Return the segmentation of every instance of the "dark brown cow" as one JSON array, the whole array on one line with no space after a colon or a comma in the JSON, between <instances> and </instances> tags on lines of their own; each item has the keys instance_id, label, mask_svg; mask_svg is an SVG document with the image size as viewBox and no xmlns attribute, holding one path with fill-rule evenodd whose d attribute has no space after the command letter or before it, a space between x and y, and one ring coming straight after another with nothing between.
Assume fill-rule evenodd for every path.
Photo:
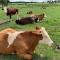
<instances>
[{"instance_id":1,"label":"dark brown cow","mask_svg":"<svg viewBox=\"0 0 60 60\"><path fill-rule=\"evenodd\" d=\"M6 15L10 17L11 20L11 16L16 14L17 13L18 15L18 9L14 8L9 8L5 7L4 9L4 13L5 11Z\"/></svg>"},{"instance_id":2,"label":"dark brown cow","mask_svg":"<svg viewBox=\"0 0 60 60\"><path fill-rule=\"evenodd\" d=\"M14 31L14 32L10 32L9 33L7 31L5 33L4 32L0 32L0 53L3 53L3 54L11 54L11 53L15 53L16 55L23 57L24 59L26 59L26 60L32 60L32 55L34 50L34 51L39 41L39 40L42 40L43 38L42 34L40 33L40 31L38 32L37 31L19 31L19 32L16 32ZM14 39L13 38L14 38ZM13 41L12 41L13 40Z\"/></svg>"},{"instance_id":3,"label":"dark brown cow","mask_svg":"<svg viewBox=\"0 0 60 60\"><path fill-rule=\"evenodd\" d=\"M32 17L25 17L20 19L19 19L15 21L17 25L18 24L23 25L27 24L31 24L35 22L35 20L39 19L38 18Z\"/></svg>"}]
</instances>

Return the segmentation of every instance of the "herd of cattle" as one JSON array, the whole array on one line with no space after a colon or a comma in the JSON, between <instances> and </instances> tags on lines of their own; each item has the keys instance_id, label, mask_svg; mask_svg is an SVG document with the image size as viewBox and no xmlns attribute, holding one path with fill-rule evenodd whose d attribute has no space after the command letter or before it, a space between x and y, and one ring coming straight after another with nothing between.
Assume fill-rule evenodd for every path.
<instances>
[{"instance_id":1,"label":"herd of cattle","mask_svg":"<svg viewBox=\"0 0 60 60\"><path fill-rule=\"evenodd\" d=\"M18 17L16 21L15 20L16 24L24 25L27 24L31 24L35 22L37 23L38 21L42 21L44 19L45 15L45 13L44 13L37 15L32 13L34 12L30 11L25 14L27 14L31 15L28 17L24 17L19 19ZM12 15L18 14L17 15L17 17L19 12L18 9L14 8L9 8L5 7L4 10L4 11L6 14L6 15L10 17L11 20Z\"/></svg>"},{"instance_id":2,"label":"herd of cattle","mask_svg":"<svg viewBox=\"0 0 60 60\"><path fill-rule=\"evenodd\" d=\"M38 43L41 43L48 44L48 46L52 46L53 42L49 36L47 32L44 27L39 27L41 28L37 27L36 27L34 31L17 31L14 29L8 28L1 31L0 32L0 53L5 54L12 54L13 53L17 55L18 56L22 57L27 60L32 60L33 58L33 56L32 56L36 47ZM31 15L28 17L24 17L20 19L18 19L14 22L17 24L25 25L26 24L31 24L36 22L37 24L38 21L42 21L45 16L45 14L43 13L39 15L36 15L32 13L34 12L30 11L25 14L27 14ZM14 8L6 8L5 6L4 11L6 14L6 15L10 17L11 20L11 16L15 14L19 15L18 14L18 9Z\"/></svg>"}]
</instances>

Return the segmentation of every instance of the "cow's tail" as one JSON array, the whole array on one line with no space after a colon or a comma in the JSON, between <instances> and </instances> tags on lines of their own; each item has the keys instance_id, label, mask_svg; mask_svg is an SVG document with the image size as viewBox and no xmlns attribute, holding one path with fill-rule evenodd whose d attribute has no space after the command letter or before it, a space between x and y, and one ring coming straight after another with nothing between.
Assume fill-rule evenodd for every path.
<instances>
[{"instance_id":1,"label":"cow's tail","mask_svg":"<svg viewBox=\"0 0 60 60\"><path fill-rule=\"evenodd\" d=\"M16 9L17 15L18 13L18 9Z\"/></svg>"}]
</instances>

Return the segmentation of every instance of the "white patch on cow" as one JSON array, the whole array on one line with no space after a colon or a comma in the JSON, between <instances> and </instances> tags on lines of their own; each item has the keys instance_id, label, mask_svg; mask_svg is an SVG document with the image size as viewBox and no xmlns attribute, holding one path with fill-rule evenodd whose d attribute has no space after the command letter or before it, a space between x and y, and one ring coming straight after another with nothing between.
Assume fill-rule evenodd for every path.
<instances>
[{"instance_id":1,"label":"white patch on cow","mask_svg":"<svg viewBox=\"0 0 60 60\"><path fill-rule=\"evenodd\" d=\"M11 32L6 33L10 36L8 36L8 40L7 40L9 44L8 47L10 47L11 43L12 45L14 41L19 34L25 32L23 31L20 31L18 32L11 33Z\"/></svg>"},{"instance_id":2,"label":"white patch on cow","mask_svg":"<svg viewBox=\"0 0 60 60\"><path fill-rule=\"evenodd\" d=\"M4 12L7 13L7 7L5 6L4 8Z\"/></svg>"},{"instance_id":3,"label":"white patch on cow","mask_svg":"<svg viewBox=\"0 0 60 60\"><path fill-rule=\"evenodd\" d=\"M49 36L47 32L43 26L41 29L41 34L42 32L43 39L38 42L41 43L48 44L50 47L53 43L53 42Z\"/></svg>"}]
</instances>

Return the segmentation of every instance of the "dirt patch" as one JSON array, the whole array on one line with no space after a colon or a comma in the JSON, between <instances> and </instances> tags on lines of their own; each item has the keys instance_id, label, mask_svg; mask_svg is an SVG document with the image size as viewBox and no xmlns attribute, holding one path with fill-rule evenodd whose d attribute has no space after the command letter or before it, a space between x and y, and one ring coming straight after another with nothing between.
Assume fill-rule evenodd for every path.
<instances>
[{"instance_id":1,"label":"dirt patch","mask_svg":"<svg viewBox=\"0 0 60 60\"><path fill-rule=\"evenodd\" d=\"M10 20L6 21L8 20L2 20L1 22L0 20L0 25L4 24L5 23L10 22Z\"/></svg>"}]
</instances>

